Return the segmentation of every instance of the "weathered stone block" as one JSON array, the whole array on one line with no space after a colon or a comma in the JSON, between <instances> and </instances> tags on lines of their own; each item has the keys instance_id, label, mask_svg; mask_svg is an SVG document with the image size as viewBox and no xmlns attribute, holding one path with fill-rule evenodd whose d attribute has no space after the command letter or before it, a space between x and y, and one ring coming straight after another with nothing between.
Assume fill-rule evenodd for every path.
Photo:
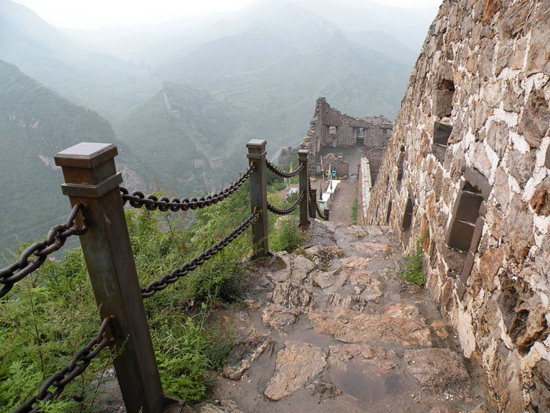
<instances>
[{"instance_id":1,"label":"weathered stone block","mask_svg":"<svg viewBox=\"0 0 550 413\"><path fill-rule=\"evenodd\" d=\"M452 248L455 248L462 251L468 251L472 239L475 226L471 223L456 220L452 223L447 242L447 245Z\"/></svg>"},{"instance_id":2,"label":"weathered stone block","mask_svg":"<svg viewBox=\"0 0 550 413\"><path fill-rule=\"evenodd\" d=\"M436 93L435 107L435 111L434 115L441 118L446 117L450 117L452 112L454 90L437 90Z\"/></svg>"},{"instance_id":3,"label":"weathered stone block","mask_svg":"<svg viewBox=\"0 0 550 413\"><path fill-rule=\"evenodd\" d=\"M532 148L537 148L546 134L550 124L550 110L542 91L538 90L533 90L529 96L528 100L523 110L518 127L519 133L523 135L526 140ZM550 52L548 58L550 61Z\"/></svg>"},{"instance_id":4,"label":"weathered stone block","mask_svg":"<svg viewBox=\"0 0 550 413\"><path fill-rule=\"evenodd\" d=\"M480 274L486 286L489 291L494 291L496 287L494 280L500 268L502 267L503 263L504 254L502 250L498 248L491 248L482 253L480 256L479 268Z\"/></svg>"}]
</instances>

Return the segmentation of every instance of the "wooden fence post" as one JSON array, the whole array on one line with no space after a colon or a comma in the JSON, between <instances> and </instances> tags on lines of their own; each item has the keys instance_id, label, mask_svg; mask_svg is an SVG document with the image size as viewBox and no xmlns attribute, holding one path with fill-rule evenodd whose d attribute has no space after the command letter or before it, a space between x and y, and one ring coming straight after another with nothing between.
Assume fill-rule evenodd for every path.
<instances>
[{"instance_id":1,"label":"wooden fence post","mask_svg":"<svg viewBox=\"0 0 550 413\"><path fill-rule=\"evenodd\" d=\"M316 210L315 204L317 201L317 190L312 188L311 189L311 198L313 201L309 200L311 201L309 205L310 211L310 215L312 218L316 218L317 211Z\"/></svg>"},{"instance_id":2,"label":"wooden fence post","mask_svg":"<svg viewBox=\"0 0 550 413\"><path fill-rule=\"evenodd\" d=\"M299 174L299 192L304 195L300 203L300 227L305 228L309 227L309 222L308 215L309 209L308 204L309 204L308 181L308 156L309 152L305 149L300 149L298 152L298 157L300 166L303 165L303 167Z\"/></svg>"},{"instance_id":3,"label":"wooden fence post","mask_svg":"<svg viewBox=\"0 0 550 413\"><path fill-rule=\"evenodd\" d=\"M85 214L88 231L80 240L94 293L102 318L110 315L114 316L112 333L115 340L116 349L120 352L114 360L114 364L127 412L161 413L164 409L164 398L139 284L125 219L119 186L122 181L121 174L116 172L114 158L117 154L116 145L100 143L80 143L55 155L55 164L62 167L65 182L62 186L62 192L70 198L71 205L82 203L88 205Z\"/></svg>"},{"instance_id":4,"label":"wooden fence post","mask_svg":"<svg viewBox=\"0 0 550 413\"><path fill-rule=\"evenodd\" d=\"M254 139L247 143L249 163L255 165L255 169L250 176L250 189L251 209L253 212L255 208L260 212L260 216L252 223L253 247L253 257L257 258L269 255L268 238L267 192L267 177L266 154L266 141Z\"/></svg>"}]
</instances>

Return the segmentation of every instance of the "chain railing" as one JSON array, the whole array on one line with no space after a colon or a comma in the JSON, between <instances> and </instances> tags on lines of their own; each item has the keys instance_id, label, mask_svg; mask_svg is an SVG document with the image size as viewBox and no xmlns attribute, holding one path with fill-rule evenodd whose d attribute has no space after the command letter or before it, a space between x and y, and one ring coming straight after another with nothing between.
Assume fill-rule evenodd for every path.
<instances>
[{"instance_id":1,"label":"chain railing","mask_svg":"<svg viewBox=\"0 0 550 413\"><path fill-rule=\"evenodd\" d=\"M0 298L4 297L13 288L14 284L40 268L44 263L49 255L60 249L65 243L68 238L74 235L81 235L86 233L87 229L84 217L82 220L82 226L79 226L76 221L77 214L85 208L85 204L77 204L73 208L67 219L65 224L54 226L49 232L45 240L34 243L24 250L16 262L0 271L0 284L2 284L0 291Z\"/></svg>"},{"instance_id":2,"label":"chain railing","mask_svg":"<svg viewBox=\"0 0 550 413\"><path fill-rule=\"evenodd\" d=\"M53 227L45 240L33 244L26 249L15 263L0 271L0 298L7 294L15 283L39 268L50 254L60 249L71 235L83 235L80 240L96 301L102 315L106 315L95 338L73 357L69 364L46 380L37 393L18 408L16 412L39 411L36 405L56 398L70 382L83 373L93 359L107 346L114 345L121 350L113 361L127 411L163 412L165 403L143 301L190 273L220 252L251 226L252 234L253 258L269 255L267 215L268 211L282 215L289 214L300 206L300 227L308 227L310 202L316 202L311 196L307 171L307 151L299 150L299 167L293 172L283 172L266 160L265 141L253 140L247 143L249 166L237 180L221 191L198 198L171 198L146 195L139 191L130 192L120 186L122 179L120 173L111 173L117 169L114 161L117 151L115 145L83 143L56 154L55 163L62 167L66 183L62 185L63 193L70 197L73 208L65 224ZM251 213L242 223L223 239L194 258L142 288L139 283L124 213L124 205L167 212L186 211L211 206L227 198L243 185L249 179ZM280 209L267 202L267 169L284 178L299 176L299 197L290 208ZM116 329L112 324L116 319Z\"/></svg>"},{"instance_id":3,"label":"chain railing","mask_svg":"<svg viewBox=\"0 0 550 413\"><path fill-rule=\"evenodd\" d=\"M47 402L59 396L67 385L73 381L85 371L93 359L97 357L104 348L113 344L114 340L108 335L107 329L112 319L111 315L104 318L102 323L96 335L88 344L75 354L67 366L50 376L42 385L36 394L30 398L13 412L18 413L36 412L41 411L41 406L34 406L40 402Z\"/></svg>"},{"instance_id":4,"label":"chain railing","mask_svg":"<svg viewBox=\"0 0 550 413\"><path fill-rule=\"evenodd\" d=\"M170 284L174 283L180 279L196 269L222 250L233 241L247 229L253 221L260 213L256 210L244 220L238 227L222 240L218 243L205 251L190 261L175 269L168 274L163 275L160 279L149 283L146 287L141 289L142 298L147 298L153 296L157 292L165 289Z\"/></svg>"},{"instance_id":5,"label":"chain railing","mask_svg":"<svg viewBox=\"0 0 550 413\"><path fill-rule=\"evenodd\" d=\"M267 169L268 169L277 175L284 178L291 178L296 176L303 170L304 166L304 164L300 164L298 168L296 170L289 172L282 171L282 170L278 168L266 159L266 163Z\"/></svg>"},{"instance_id":6,"label":"chain railing","mask_svg":"<svg viewBox=\"0 0 550 413\"><path fill-rule=\"evenodd\" d=\"M286 215L292 213L300 204L304 196L304 193L301 193L297 200L295 201L293 205L288 208L284 209L280 209L274 206L268 202L267 206L269 211L278 215Z\"/></svg>"},{"instance_id":7,"label":"chain railing","mask_svg":"<svg viewBox=\"0 0 550 413\"><path fill-rule=\"evenodd\" d=\"M308 190L310 201L315 207L317 214L323 220L328 221L329 219L329 215L324 213L328 211L322 211L317 201L317 196L316 198L315 194L311 188L311 183L308 178Z\"/></svg>"},{"instance_id":8,"label":"chain railing","mask_svg":"<svg viewBox=\"0 0 550 413\"><path fill-rule=\"evenodd\" d=\"M124 204L128 203L135 208L140 208L144 206L149 210L153 210L158 209L164 212L169 211L176 212L180 210L183 211L199 209L214 205L228 197L243 185L250 176L254 170L255 166L253 163L247 170L243 172L237 180L224 189L216 193L207 195L199 198L194 197L181 199L164 197L159 198L154 195L145 195L140 191L134 191L130 194L126 188L120 187L121 194Z\"/></svg>"}]
</instances>

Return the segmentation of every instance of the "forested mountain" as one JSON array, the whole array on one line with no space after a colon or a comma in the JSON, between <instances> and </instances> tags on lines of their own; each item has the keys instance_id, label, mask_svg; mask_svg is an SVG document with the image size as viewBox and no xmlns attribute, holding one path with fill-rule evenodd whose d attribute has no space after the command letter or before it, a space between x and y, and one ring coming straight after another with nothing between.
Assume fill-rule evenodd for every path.
<instances>
[{"instance_id":1,"label":"forested mountain","mask_svg":"<svg viewBox=\"0 0 550 413\"><path fill-rule=\"evenodd\" d=\"M320 96L325 96L336 107L346 113L361 116L382 114L392 119L397 113L399 100L406 85L409 68L367 48L354 44L341 35L337 33L329 42L322 47L309 53L294 55L270 67L251 73L227 77L213 82L208 87L213 95L224 101L251 108L263 114L264 124L261 135L268 137L276 146L299 141L307 130L313 109L313 102Z\"/></svg>"},{"instance_id":2,"label":"forested mountain","mask_svg":"<svg viewBox=\"0 0 550 413\"><path fill-rule=\"evenodd\" d=\"M397 112L420 42L429 27L428 19L410 11L383 7L366 0L260 0L237 12L151 26L83 32L61 31L47 23L26 7L6 0L0 0L0 59L5 60L0 65L0 184L4 193L0 207L1 251L15 240L13 234L19 234L21 240L41 235L68 210L68 202L59 191L60 171L52 168L51 157L58 151L81 141L117 142L122 153L121 160L150 180L156 175L156 183L181 195L221 188L246 166L246 142L252 138L268 140L268 154L273 154L283 145L298 145L307 131L317 97L322 96L344 113L357 116L384 115L392 119ZM126 187L140 190L146 184L127 182ZM130 158L128 147L135 156Z\"/></svg>"},{"instance_id":3,"label":"forested mountain","mask_svg":"<svg viewBox=\"0 0 550 413\"><path fill-rule=\"evenodd\" d=\"M0 59L18 66L24 73L59 92L62 96L75 103L84 105L97 111L111 120L115 120L127 113L129 109L158 90L162 82L153 80L148 72L137 66L108 55L91 51L74 42L57 29L46 22L26 7L7 0L0 0Z\"/></svg>"},{"instance_id":4,"label":"forested mountain","mask_svg":"<svg viewBox=\"0 0 550 413\"><path fill-rule=\"evenodd\" d=\"M206 91L198 90L166 81L163 90L133 111L121 124L118 130L118 136L128 144L135 152L145 154L148 164L153 165L163 187L176 191L179 195L196 191L203 193L207 190L215 189L237 177L237 173L247 167L245 143L256 137L255 132L263 123L260 112L244 111L232 105L218 101ZM216 158L223 158L223 166L212 169L208 162ZM195 146L194 140L198 142L201 149L205 151L207 156Z\"/></svg>"},{"instance_id":5,"label":"forested mountain","mask_svg":"<svg viewBox=\"0 0 550 413\"><path fill-rule=\"evenodd\" d=\"M13 65L0 61L0 186L2 193L0 200L0 234L0 259L7 256L6 247L16 247L16 242L41 237L55 224L63 223L70 208L68 198L62 195L60 185L63 181L61 170L54 166L53 156L58 152L82 141L116 143L119 147L119 168L127 172L126 177L131 176L142 185L142 181L125 165L140 165L128 152L127 148L117 140L109 123L94 111L73 104L23 74Z\"/></svg>"}]
</instances>

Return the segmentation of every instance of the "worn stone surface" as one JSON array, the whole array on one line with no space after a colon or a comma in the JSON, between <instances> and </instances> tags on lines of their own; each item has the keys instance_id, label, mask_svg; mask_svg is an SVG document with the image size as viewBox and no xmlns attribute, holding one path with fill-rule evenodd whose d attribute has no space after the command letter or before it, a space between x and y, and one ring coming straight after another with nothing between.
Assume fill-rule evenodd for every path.
<instances>
[{"instance_id":1,"label":"worn stone surface","mask_svg":"<svg viewBox=\"0 0 550 413\"><path fill-rule=\"evenodd\" d=\"M266 305L262 311L262 321L267 325L277 330L280 330L287 326L295 323L297 318L301 313L301 311L297 309L293 309L289 308L283 306L270 303Z\"/></svg>"},{"instance_id":2,"label":"worn stone surface","mask_svg":"<svg viewBox=\"0 0 550 413\"><path fill-rule=\"evenodd\" d=\"M370 258L355 256L351 256L353 257L348 257L344 258L341 260L342 264L344 267L360 269L365 269L368 265L370 261Z\"/></svg>"},{"instance_id":3,"label":"worn stone surface","mask_svg":"<svg viewBox=\"0 0 550 413\"><path fill-rule=\"evenodd\" d=\"M422 346L431 346L430 332L426 324L411 318L364 314L350 310L338 310L328 313L319 312L313 313L308 313L309 320L317 331L324 334L330 334L340 341L348 343L398 343L405 346L417 345Z\"/></svg>"},{"instance_id":4,"label":"worn stone surface","mask_svg":"<svg viewBox=\"0 0 550 413\"><path fill-rule=\"evenodd\" d=\"M238 407L236 403L232 400L228 399L218 400L211 402L203 403L196 407L196 411L200 413L243 413Z\"/></svg>"},{"instance_id":5,"label":"worn stone surface","mask_svg":"<svg viewBox=\"0 0 550 413\"><path fill-rule=\"evenodd\" d=\"M545 398L542 389L531 384L537 362L549 359L550 344L546 338L546 326L540 315L540 302L549 303L550 287L548 280L548 232L550 212L548 173L550 166L550 18L550 0L532 2L525 0L444 0L430 30L411 76L384 160L370 195L370 202L365 221L371 225L389 225L397 231L404 249L410 254L416 250L415 240L427 232L430 240L423 261L428 287L441 306L443 315L457 331L463 353L480 363L488 378L486 388L490 411L540 411L537 400ZM443 123L453 128L443 154L435 150L434 126ZM459 201L465 192L479 194L483 199L480 206L467 211L469 203ZM408 197L414 201L410 228L404 232L402 224ZM461 244L454 244L456 233L450 228L460 228ZM483 176L487 184L480 185L474 174ZM391 205L392 209L389 219L383 212ZM475 240L473 228L476 222L482 223L477 227Z\"/></svg>"},{"instance_id":6,"label":"worn stone surface","mask_svg":"<svg viewBox=\"0 0 550 413\"><path fill-rule=\"evenodd\" d=\"M436 390L444 390L451 386L461 385L467 381L469 376L461 361L460 356L448 349L432 348L428 349L409 350L404 353L404 360L407 365L407 369L413 374L423 387L427 387Z\"/></svg>"},{"instance_id":7,"label":"worn stone surface","mask_svg":"<svg viewBox=\"0 0 550 413\"><path fill-rule=\"evenodd\" d=\"M290 342L284 342L286 348L278 352L276 362L275 373L268 383L264 393L270 400L279 400L291 394L300 388L308 381L316 376L322 371L326 364L327 355L323 352L321 348L306 343Z\"/></svg>"},{"instance_id":8,"label":"worn stone surface","mask_svg":"<svg viewBox=\"0 0 550 413\"><path fill-rule=\"evenodd\" d=\"M241 331L237 332L237 337L242 338L232 349L223 368L222 375L231 380L239 380L242 376L242 375L251 365L268 347L274 345L269 335L262 335L253 330L251 331Z\"/></svg>"},{"instance_id":9,"label":"worn stone surface","mask_svg":"<svg viewBox=\"0 0 550 413\"><path fill-rule=\"evenodd\" d=\"M317 271L312 273L311 277L313 286L318 287L323 289L327 288L331 286L335 283L335 276L333 272Z\"/></svg>"},{"instance_id":10,"label":"worn stone surface","mask_svg":"<svg viewBox=\"0 0 550 413\"><path fill-rule=\"evenodd\" d=\"M234 312L234 318L243 328L236 331L237 342L221 375L216 381L213 397L219 400L233 399L240 410L248 412L291 411L311 411L328 412L341 411L359 412L366 411L381 412L389 410L423 413L436 408L469 411L485 402L480 393L473 390L478 387L479 377L473 376L465 383L448 385L442 393L420 384L408 367L403 354L412 350L437 348L445 349L460 359L457 352L449 349L458 347L451 329L441 318L424 290L403 288L408 284L397 274L402 262L401 252L389 229L336 227L314 222L313 226L322 225L339 246L338 257L333 257L330 272L320 260L312 270L310 264L295 266L296 255L284 254L270 263L274 266L261 267L249 277L253 285L262 285L263 289L252 289L245 298L258 303ZM338 266L349 257L361 258L360 244L391 244L390 256L383 247L373 252L368 261L368 270ZM447 383L447 366L435 364L429 373L433 383ZM313 254L308 254L310 261L316 263ZM320 232L318 228L313 230L316 238Z\"/></svg>"}]
</instances>

